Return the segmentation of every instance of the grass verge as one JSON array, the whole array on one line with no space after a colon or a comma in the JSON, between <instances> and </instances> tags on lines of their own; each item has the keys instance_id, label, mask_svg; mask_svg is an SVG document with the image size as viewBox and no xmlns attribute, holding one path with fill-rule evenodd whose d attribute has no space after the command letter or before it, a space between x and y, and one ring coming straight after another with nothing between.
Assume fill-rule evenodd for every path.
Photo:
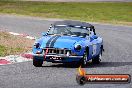
<instances>
[{"instance_id":1,"label":"grass verge","mask_svg":"<svg viewBox=\"0 0 132 88\"><path fill-rule=\"evenodd\" d=\"M10 34L6 32L0 31L0 56L4 56L13 54L17 55L15 54L20 54L31 50L31 48L30 48L33 44L34 41L32 40L27 39L20 36L15 36Z\"/></svg>"},{"instance_id":2,"label":"grass verge","mask_svg":"<svg viewBox=\"0 0 132 88\"><path fill-rule=\"evenodd\" d=\"M110 23L119 24L123 24L132 25L132 2L86 2L88 3L78 2L75 3L71 2L37 2L27 1L29 2L23 1L0 1L0 13L15 14L28 15L32 16L36 16L50 18L58 18L69 19L85 21L96 22Z\"/></svg>"}]
</instances>

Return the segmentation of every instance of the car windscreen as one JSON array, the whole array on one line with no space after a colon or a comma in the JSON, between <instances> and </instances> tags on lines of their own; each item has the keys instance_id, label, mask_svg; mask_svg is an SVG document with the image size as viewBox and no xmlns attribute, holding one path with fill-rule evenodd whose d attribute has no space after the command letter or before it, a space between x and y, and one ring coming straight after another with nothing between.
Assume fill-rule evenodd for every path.
<instances>
[{"instance_id":1,"label":"car windscreen","mask_svg":"<svg viewBox=\"0 0 132 88\"><path fill-rule=\"evenodd\" d=\"M85 37L87 37L85 36L89 34L89 30L85 28L80 27L76 27L62 26L53 26L55 27L51 27L48 33L50 35L56 34L67 35L76 36Z\"/></svg>"}]
</instances>

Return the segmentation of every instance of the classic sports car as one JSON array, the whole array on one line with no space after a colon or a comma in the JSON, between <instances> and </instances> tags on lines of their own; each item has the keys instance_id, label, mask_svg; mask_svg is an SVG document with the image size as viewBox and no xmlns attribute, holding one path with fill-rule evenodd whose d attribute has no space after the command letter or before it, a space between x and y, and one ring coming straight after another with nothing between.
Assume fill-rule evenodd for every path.
<instances>
[{"instance_id":1,"label":"classic sports car","mask_svg":"<svg viewBox=\"0 0 132 88\"><path fill-rule=\"evenodd\" d=\"M92 60L93 63L100 63L103 49L103 42L102 38L101 38L96 35L94 26L88 23L84 22L75 21L71 21L65 20L67 21L58 21L51 25L47 33L42 33L43 35L43 37L42 37L36 41L33 47L33 65L37 67L38 67L42 66L43 62L44 61L56 63L68 63L75 62L79 64L80 65L85 66L89 60Z\"/></svg>"}]
</instances>

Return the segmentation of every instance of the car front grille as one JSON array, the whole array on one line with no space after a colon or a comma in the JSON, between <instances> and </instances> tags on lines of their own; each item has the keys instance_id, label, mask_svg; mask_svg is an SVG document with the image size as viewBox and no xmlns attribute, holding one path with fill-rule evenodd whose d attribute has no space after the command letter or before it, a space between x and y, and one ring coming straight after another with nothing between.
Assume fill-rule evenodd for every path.
<instances>
[{"instance_id":1,"label":"car front grille","mask_svg":"<svg viewBox=\"0 0 132 88\"><path fill-rule=\"evenodd\" d=\"M71 54L71 50L66 49L54 48L48 48L48 50L47 54L59 54L66 55L67 53ZM47 49L47 48L42 49L44 50L45 53Z\"/></svg>"}]
</instances>

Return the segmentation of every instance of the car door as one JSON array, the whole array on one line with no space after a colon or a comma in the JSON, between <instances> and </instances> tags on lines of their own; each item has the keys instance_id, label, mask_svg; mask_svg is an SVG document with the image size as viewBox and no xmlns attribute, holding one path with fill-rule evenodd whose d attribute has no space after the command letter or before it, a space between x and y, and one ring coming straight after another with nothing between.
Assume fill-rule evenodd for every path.
<instances>
[{"instance_id":1,"label":"car door","mask_svg":"<svg viewBox=\"0 0 132 88\"><path fill-rule=\"evenodd\" d=\"M90 33L90 28L87 28L87 33L88 35L86 37L85 45L88 46L89 51L88 54L89 54L88 57L88 61L92 59L93 55L92 57L93 49L92 42L93 40Z\"/></svg>"},{"instance_id":2,"label":"car door","mask_svg":"<svg viewBox=\"0 0 132 88\"><path fill-rule=\"evenodd\" d=\"M92 57L94 57L98 55L100 50L98 38L93 31L94 30L90 30L90 40L92 44Z\"/></svg>"}]
</instances>

